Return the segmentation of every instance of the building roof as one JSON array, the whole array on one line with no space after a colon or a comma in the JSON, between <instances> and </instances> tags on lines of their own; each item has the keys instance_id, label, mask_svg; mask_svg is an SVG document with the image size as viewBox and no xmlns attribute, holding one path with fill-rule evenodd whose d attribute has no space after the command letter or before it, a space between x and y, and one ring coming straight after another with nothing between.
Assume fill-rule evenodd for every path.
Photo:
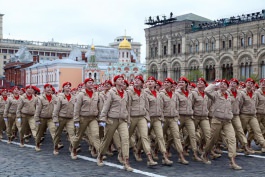
<instances>
[{"instance_id":1,"label":"building roof","mask_svg":"<svg viewBox=\"0 0 265 177\"><path fill-rule=\"evenodd\" d=\"M203 22L209 21L213 21L211 20L206 18L192 13L188 13L188 14L181 15L176 17L177 19L177 21L183 21L187 20L192 21L205 21Z\"/></svg>"}]
</instances>

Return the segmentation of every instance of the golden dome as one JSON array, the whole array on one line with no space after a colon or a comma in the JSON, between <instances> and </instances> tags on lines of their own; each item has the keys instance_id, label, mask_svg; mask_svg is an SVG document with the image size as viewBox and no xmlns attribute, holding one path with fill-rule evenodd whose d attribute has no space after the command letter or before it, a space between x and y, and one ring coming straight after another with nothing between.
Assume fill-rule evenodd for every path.
<instances>
[{"instance_id":1,"label":"golden dome","mask_svg":"<svg viewBox=\"0 0 265 177\"><path fill-rule=\"evenodd\" d=\"M95 50L95 47L92 43L91 48L91 50Z\"/></svg>"},{"instance_id":2,"label":"golden dome","mask_svg":"<svg viewBox=\"0 0 265 177\"><path fill-rule=\"evenodd\" d=\"M131 50L131 44L130 43L126 38L125 36L124 39L121 43L120 41L119 48L120 49L124 49Z\"/></svg>"}]
</instances>

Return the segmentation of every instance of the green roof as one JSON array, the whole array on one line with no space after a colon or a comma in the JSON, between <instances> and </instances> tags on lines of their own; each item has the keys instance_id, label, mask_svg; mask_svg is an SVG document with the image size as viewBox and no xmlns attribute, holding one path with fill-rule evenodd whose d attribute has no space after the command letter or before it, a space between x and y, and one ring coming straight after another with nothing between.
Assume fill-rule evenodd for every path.
<instances>
[{"instance_id":1,"label":"green roof","mask_svg":"<svg viewBox=\"0 0 265 177\"><path fill-rule=\"evenodd\" d=\"M181 15L176 17L177 19L177 21L183 21L187 20L192 21L201 21L205 22L209 21L209 22L213 20L208 19L198 15L192 13L188 13L188 14Z\"/></svg>"}]
</instances>

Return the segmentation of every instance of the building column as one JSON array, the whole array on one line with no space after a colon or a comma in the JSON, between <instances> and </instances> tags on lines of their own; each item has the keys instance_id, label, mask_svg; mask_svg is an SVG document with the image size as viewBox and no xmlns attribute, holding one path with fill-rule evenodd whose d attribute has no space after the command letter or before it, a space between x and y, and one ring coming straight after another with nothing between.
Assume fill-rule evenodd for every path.
<instances>
[{"instance_id":1,"label":"building column","mask_svg":"<svg viewBox=\"0 0 265 177\"><path fill-rule=\"evenodd\" d=\"M172 40L170 36L168 39L168 50L167 48L168 51L167 52L168 56L171 56L172 51L171 48Z\"/></svg>"},{"instance_id":2,"label":"building column","mask_svg":"<svg viewBox=\"0 0 265 177\"><path fill-rule=\"evenodd\" d=\"M158 55L159 57L162 56L162 48L161 37L156 38L158 39Z\"/></svg>"},{"instance_id":3,"label":"building column","mask_svg":"<svg viewBox=\"0 0 265 177\"><path fill-rule=\"evenodd\" d=\"M149 39L146 39L146 59L149 59L150 57L150 50Z\"/></svg>"}]
</instances>

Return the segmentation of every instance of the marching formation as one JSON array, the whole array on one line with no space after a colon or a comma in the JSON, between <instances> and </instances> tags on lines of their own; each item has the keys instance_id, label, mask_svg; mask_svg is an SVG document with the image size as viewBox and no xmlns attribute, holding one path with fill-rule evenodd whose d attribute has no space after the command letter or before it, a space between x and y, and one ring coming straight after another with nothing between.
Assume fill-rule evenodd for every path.
<instances>
[{"instance_id":1,"label":"marching formation","mask_svg":"<svg viewBox=\"0 0 265 177\"><path fill-rule=\"evenodd\" d=\"M0 140L5 132L9 145L18 134L21 148L32 136L35 141L35 151L41 151L41 147L44 143L44 135L48 128L54 144L53 154L58 155L60 150L63 146L61 139L63 132L66 132L69 142L69 149L72 159L77 159L77 155L80 150L80 141L87 140L92 157L97 158L97 166L103 166L105 157L112 156L114 151L118 152L118 159L127 171L134 171L129 162L129 152L131 147L136 161L142 161L142 153L146 154L148 167L158 165L158 153L162 153L162 164L170 166L174 163L170 158L175 150L178 154L178 162L185 165L189 164L185 157L192 153L193 160L207 164L211 164L211 160L222 157L222 148L227 148L231 168L237 170L243 169L235 162L236 152L243 152L247 155L255 153L251 146L252 141L259 145L262 152L265 152L265 141L264 137L265 127L265 79L261 79L258 85L253 79L249 78L243 83L234 78L229 81L225 79L217 80L208 85L204 78L199 78L196 85L183 76L177 81L167 78L162 82L151 76L146 81L140 76L136 76L131 84L125 80L122 75L116 75L112 81L108 80L96 87L92 78L88 78L76 88L72 89L70 81L62 84L62 90L57 93L51 84L45 84L43 93L35 86L29 85L24 88L14 87L10 90L2 89L0 100Z\"/></svg>"}]
</instances>

